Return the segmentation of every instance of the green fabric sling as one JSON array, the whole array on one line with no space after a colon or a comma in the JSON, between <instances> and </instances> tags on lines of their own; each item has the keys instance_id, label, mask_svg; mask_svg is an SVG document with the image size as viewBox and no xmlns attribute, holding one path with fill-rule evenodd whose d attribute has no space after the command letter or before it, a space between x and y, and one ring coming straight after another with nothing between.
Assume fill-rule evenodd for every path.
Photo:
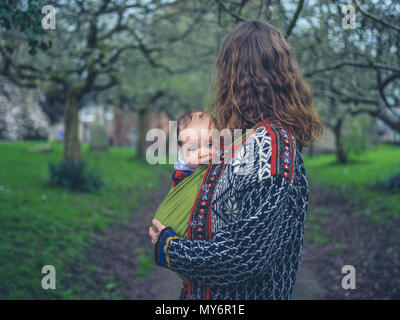
<instances>
[{"instance_id":1,"label":"green fabric sling","mask_svg":"<svg viewBox=\"0 0 400 320\"><path fill-rule=\"evenodd\" d=\"M189 176L184 179L175 187L171 187L167 195L162 201L155 214L154 218L160 221L163 225L171 227L180 237L187 238L187 230L191 212L193 206L204 177L208 165L204 165L195 171Z\"/></svg>"},{"instance_id":2,"label":"green fabric sling","mask_svg":"<svg viewBox=\"0 0 400 320\"><path fill-rule=\"evenodd\" d=\"M187 239L187 235L188 223L190 219L191 210L194 204L200 187L207 169L208 165L203 165L203 166L184 179L175 187L171 187L167 195L162 201L155 214L154 218L160 221L164 225L172 228L179 236ZM188 279L178 273L176 273L182 280L186 281ZM157 231L155 227L152 227Z\"/></svg>"}]
</instances>

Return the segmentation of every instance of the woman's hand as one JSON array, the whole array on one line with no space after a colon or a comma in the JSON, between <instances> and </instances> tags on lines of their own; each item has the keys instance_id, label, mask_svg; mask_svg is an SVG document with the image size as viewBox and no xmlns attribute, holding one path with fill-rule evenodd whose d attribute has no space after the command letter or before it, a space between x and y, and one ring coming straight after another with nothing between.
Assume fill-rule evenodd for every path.
<instances>
[{"instance_id":1,"label":"woman's hand","mask_svg":"<svg viewBox=\"0 0 400 320\"><path fill-rule=\"evenodd\" d=\"M155 219L152 220L153 225L157 228L158 232L155 232L152 226L150 227L149 228L149 234L151 238L152 243L154 244L157 242L160 232L167 226L165 226L159 221Z\"/></svg>"}]
</instances>

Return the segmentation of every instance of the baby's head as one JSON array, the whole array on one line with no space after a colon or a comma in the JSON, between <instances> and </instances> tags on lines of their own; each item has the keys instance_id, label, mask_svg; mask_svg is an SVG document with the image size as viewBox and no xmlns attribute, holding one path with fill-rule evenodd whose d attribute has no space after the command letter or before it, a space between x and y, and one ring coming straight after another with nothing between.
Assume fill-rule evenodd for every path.
<instances>
[{"instance_id":1,"label":"baby's head","mask_svg":"<svg viewBox=\"0 0 400 320\"><path fill-rule=\"evenodd\" d=\"M177 125L178 141L178 146L180 147L181 153L186 163L190 168L195 169L212 160L212 130L216 128L216 122L211 116L203 112L197 111L189 111L179 118Z\"/></svg>"}]
</instances>

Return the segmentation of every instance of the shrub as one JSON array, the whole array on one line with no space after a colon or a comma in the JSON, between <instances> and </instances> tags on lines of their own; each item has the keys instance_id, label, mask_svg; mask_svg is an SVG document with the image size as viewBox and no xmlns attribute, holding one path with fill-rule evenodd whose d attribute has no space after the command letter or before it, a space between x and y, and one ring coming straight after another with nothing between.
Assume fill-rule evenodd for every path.
<instances>
[{"instance_id":1,"label":"shrub","mask_svg":"<svg viewBox=\"0 0 400 320\"><path fill-rule=\"evenodd\" d=\"M75 163L66 161L59 163L49 163L49 171L48 184L55 186L59 186L65 188L76 191L85 192L96 192L100 190L104 184L100 176L93 169L89 169L84 162Z\"/></svg>"},{"instance_id":2,"label":"shrub","mask_svg":"<svg viewBox=\"0 0 400 320\"><path fill-rule=\"evenodd\" d=\"M350 156L355 155L359 155L370 149L372 142L369 133L371 125L370 123L371 121L367 116L360 116L355 118L351 118L351 122L346 122L345 133L342 138L346 155Z\"/></svg>"},{"instance_id":3,"label":"shrub","mask_svg":"<svg viewBox=\"0 0 400 320\"><path fill-rule=\"evenodd\" d=\"M394 174L385 179L383 183L383 188L390 191L396 190L400 190L400 173L395 173L397 174Z\"/></svg>"}]
</instances>

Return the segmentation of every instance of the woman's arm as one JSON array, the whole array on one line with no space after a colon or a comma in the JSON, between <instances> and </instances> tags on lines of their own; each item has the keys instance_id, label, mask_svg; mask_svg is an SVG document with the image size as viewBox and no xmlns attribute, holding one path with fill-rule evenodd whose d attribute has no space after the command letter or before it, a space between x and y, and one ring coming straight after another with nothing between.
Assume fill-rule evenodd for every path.
<instances>
[{"instance_id":1,"label":"woman's arm","mask_svg":"<svg viewBox=\"0 0 400 320\"><path fill-rule=\"evenodd\" d=\"M156 262L160 265L171 269L187 277L205 284L226 285L236 283L255 276L268 269L281 252L284 247L290 240L296 224L296 219L288 207L290 182L286 179L278 175L259 180L249 185L240 205L241 212L238 219L229 223L218 231L211 240L188 240L178 237L171 228L166 228L160 233L156 246Z\"/></svg>"}]
</instances>

